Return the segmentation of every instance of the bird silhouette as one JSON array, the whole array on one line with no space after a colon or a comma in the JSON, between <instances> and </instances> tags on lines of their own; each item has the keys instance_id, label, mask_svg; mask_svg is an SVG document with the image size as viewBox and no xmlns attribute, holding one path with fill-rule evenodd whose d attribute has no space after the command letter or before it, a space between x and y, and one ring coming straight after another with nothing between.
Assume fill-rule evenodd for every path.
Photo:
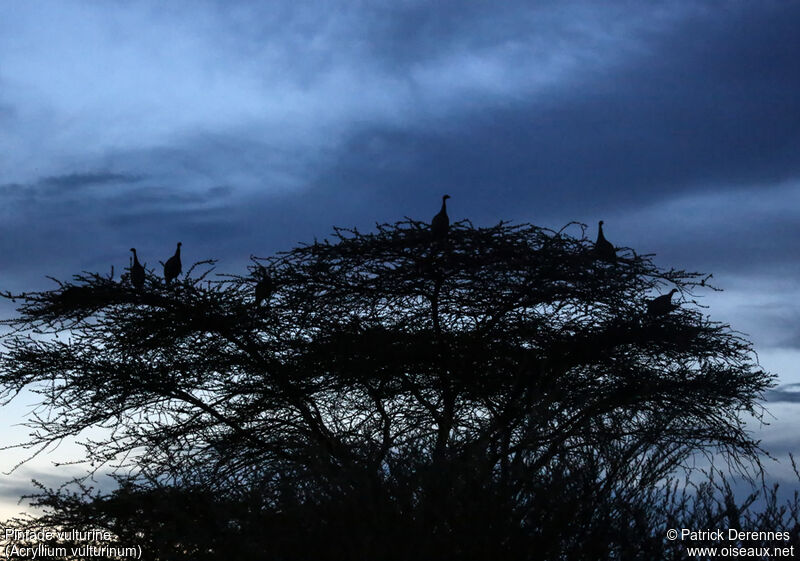
<instances>
[{"instance_id":1,"label":"bird silhouette","mask_svg":"<svg viewBox=\"0 0 800 561\"><path fill-rule=\"evenodd\" d=\"M449 230L450 221L446 209L446 200L450 198L449 194L442 197L442 204L440 212L434 216L431 222L431 229L434 240L441 240L445 239Z\"/></svg>"},{"instance_id":2,"label":"bird silhouette","mask_svg":"<svg viewBox=\"0 0 800 561\"><path fill-rule=\"evenodd\" d=\"M135 289L140 290L143 288L145 281L145 269L140 263L138 259L137 253L135 248L130 248L130 250L133 254L133 263L130 269L130 276L131 282Z\"/></svg>"},{"instance_id":3,"label":"bird silhouette","mask_svg":"<svg viewBox=\"0 0 800 561\"><path fill-rule=\"evenodd\" d=\"M274 284L272 278L264 267L260 265L259 272L260 279L255 286L255 303L256 307L260 306L261 302L269 298L274 288Z\"/></svg>"},{"instance_id":4,"label":"bird silhouette","mask_svg":"<svg viewBox=\"0 0 800 561\"><path fill-rule=\"evenodd\" d=\"M178 241L176 250L174 255L168 259L164 265L164 277L167 285L169 286L173 280L177 278L182 273L182 266L180 256L180 251L182 243Z\"/></svg>"},{"instance_id":5,"label":"bird silhouette","mask_svg":"<svg viewBox=\"0 0 800 561\"><path fill-rule=\"evenodd\" d=\"M595 253L598 258L611 262L616 262L617 258L616 251L612 243L611 243L604 237L603 228L604 221L600 220L598 226L598 234L594 249Z\"/></svg>"},{"instance_id":6,"label":"bird silhouette","mask_svg":"<svg viewBox=\"0 0 800 561\"><path fill-rule=\"evenodd\" d=\"M663 316L667 314L678 307L678 305L671 302L672 295L679 291L676 289L672 289L669 293L657 297L647 301L647 311L650 316Z\"/></svg>"}]
</instances>

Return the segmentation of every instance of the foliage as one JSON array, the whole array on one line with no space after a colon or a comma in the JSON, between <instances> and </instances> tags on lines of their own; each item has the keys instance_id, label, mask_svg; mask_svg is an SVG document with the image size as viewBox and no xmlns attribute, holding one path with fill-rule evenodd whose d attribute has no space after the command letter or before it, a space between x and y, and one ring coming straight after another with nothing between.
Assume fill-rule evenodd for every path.
<instances>
[{"instance_id":1,"label":"foliage","mask_svg":"<svg viewBox=\"0 0 800 561\"><path fill-rule=\"evenodd\" d=\"M711 288L702 274L657 268L649 257L624 249L615 264L599 259L581 224L557 232L525 224L477 228L465 221L452 226L445 242L433 242L427 225L408 219L368 233L336 228L334 238L254 261L250 274L211 277L212 261L193 268L170 288L149 271L144 291L102 275L84 273L50 291L25 294L0 355L0 384L8 400L27 387L41 396L41 413L31 418L33 446L45 446L93 427L104 427L108 438L84 442L95 470L109 464L128 474L115 494L67 502L57 493L48 499L55 514L111 524L83 509L129 501L170 500L172 493L185 493L198 512L216 513L206 522L236 529L230 542L259 549L273 559L432 558L606 558L627 543L639 517L652 530L654 512L641 511L636 504L653 506L652 493L694 453L718 454L742 470L758 461L759 448L744 429L745 418L762 413L758 401L773 379L759 368L749 343L729 327L706 318L696 298ZM674 286L681 306L665 316L647 314L646 300ZM277 287L264 307L253 304L253 287L258 278L263 264ZM154 521L143 517L137 509L142 531L157 533ZM234 547L202 543L205 552ZM564 233L580 227L580 238Z\"/></svg>"}]
</instances>

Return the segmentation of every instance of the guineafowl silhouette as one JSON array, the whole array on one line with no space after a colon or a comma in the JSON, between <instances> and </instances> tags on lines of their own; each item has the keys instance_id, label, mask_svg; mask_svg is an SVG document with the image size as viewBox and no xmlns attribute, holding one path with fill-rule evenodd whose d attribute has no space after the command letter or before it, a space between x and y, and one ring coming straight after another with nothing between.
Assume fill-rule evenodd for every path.
<instances>
[{"instance_id":1,"label":"guineafowl silhouette","mask_svg":"<svg viewBox=\"0 0 800 561\"><path fill-rule=\"evenodd\" d=\"M130 274L131 283L135 289L140 290L143 288L145 280L145 270L138 260L137 252L135 248L130 248L130 250L133 254L133 264L131 265Z\"/></svg>"},{"instance_id":2,"label":"guineafowl silhouette","mask_svg":"<svg viewBox=\"0 0 800 561\"><path fill-rule=\"evenodd\" d=\"M431 229L434 240L439 241L445 239L448 233L450 223L446 208L446 200L450 198L449 194L442 197L442 205L439 213L434 216L431 222Z\"/></svg>"},{"instance_id":3,"label":"guineafowl silhouette","mask_svg":"<svg viewBox=\"0 0 800 561\"><path fill-rule=\"evenodd\" d=\"M647 311L650 316L663 316L667 314L678 307L678 305L671 302L672 295L679 291L676 289L672 289L669 293L657 297L647 301Z\"/></svg>"},{"instance_id":4,"label":"guineafowl silhouette","mask_svg":"<svg viewBox=\"0 0 800 561\"><path fill-rule=\"evenodd\" d=\"M603 228L604 221L600 220L598 226L598 234L594 249L596 256L601 259L610 262L616 262L617 258L616 251L613 245L604 237Z\"/></svg>"},{"instance_id":5,"label":"guineafowl silhouette","mask_svg":"<svg viewBox=\"0 0 800 561\"><path fill-rule=\"evenodd\" d=\"M167 285L169 286L173 280L177 278L182 273L182 267L180 253L182 243L178 241L176 250L174 255L168 259L164 265L164 277Z\"/></svg>"}]
</instances>

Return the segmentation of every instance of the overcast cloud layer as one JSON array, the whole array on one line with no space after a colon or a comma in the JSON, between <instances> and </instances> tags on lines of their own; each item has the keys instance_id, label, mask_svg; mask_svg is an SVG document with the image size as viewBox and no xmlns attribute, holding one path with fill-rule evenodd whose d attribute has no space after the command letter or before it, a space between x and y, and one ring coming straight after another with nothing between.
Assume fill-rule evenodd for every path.
<instances>
[{"instance_id":1,"label":"overcast cloud layer","mask_svg":"<svg viewBox=\"0 0 800 561\"><path fill-rule=\"evenodd\" d=\"M165 254L179 237L196 258L275 249L328 231L329 226L432 214L440 192L453 194L453 216L491 222L503 218L554 223L602 218L631 245L645 240L650 251L669 253L678 247L691 263L746 274L748 265L780 263L799 236L795 207L800 159L800 38L800 5L789 3L699 3L629 4L420 2L305 5L290 3L156 3L45 2L5 4L0 24L0 194L3 209L3 272L41 274L41 260L60 270L105 263L136 242L146 254ZM733 236L745 241L737 251L723 251Z\"/></svg>"}]
</instances>

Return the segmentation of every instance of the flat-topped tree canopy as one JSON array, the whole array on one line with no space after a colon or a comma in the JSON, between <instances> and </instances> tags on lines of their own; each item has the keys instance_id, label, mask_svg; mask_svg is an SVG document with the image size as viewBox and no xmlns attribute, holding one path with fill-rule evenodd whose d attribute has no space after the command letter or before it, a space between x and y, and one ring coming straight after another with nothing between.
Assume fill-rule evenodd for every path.
<instances>
[{"instance_id":1,"label":"flat-topped tree canopy","mask_svg":"<svg viewBox=\"0 0 800 561\"><path fill-rule=\"evenodd\" d=\"M82 274L50 291L22 294L17 316L4 322L12 331L3 337L0 383L8 400L25 387L39 393L46 414L31 418L33 445L43 445L92 427L114 428L107 439L85 443L95 466L122 460L134 474L183 482L229 493L263 487L265 505L280 514L300 505L343 504L359 496L360 518L382 520L390 514L432 540L471 534L462 522L491 503L524 535L546 482L591 474L597 500L632 496L663 479L696 451L720 452L734 462L757 459L758 447L743 426L748 415L760 415L759 401L773 378L759 368L750 344L728 326L710 320L695 299L711 288L701 273L659 269L649 256L618 247L616 263L599 258L583 224L571 223L559 232L528 224L476 227L466 220L450 225L446 247L432 241L428 224L408 219L366 233L338 227L328 239L255 260L248 275L212 275L212 261L188 271L184 281L169 289L154 281L141 290L99 274ZM655 295L673 289L675 309L664 315L649 314L647 304ZM268 306L254 306L253 288L267 266L272 288ZM568 484L562 491L564 505L577 512L593 503ZM339 512L356 531L360 522Z\"/></svg>"}]
</instances>

